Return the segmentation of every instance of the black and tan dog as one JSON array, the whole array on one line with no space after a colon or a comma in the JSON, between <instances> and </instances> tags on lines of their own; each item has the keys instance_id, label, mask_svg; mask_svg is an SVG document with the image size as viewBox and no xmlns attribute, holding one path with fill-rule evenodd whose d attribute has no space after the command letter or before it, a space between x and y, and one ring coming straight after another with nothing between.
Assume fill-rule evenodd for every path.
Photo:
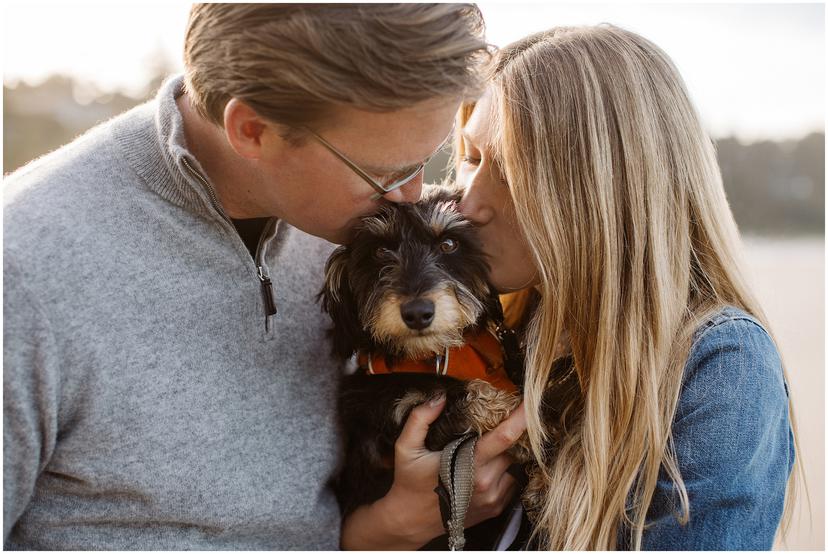
<instances>
[{"instance_id":1,"label":"black and tan dog","mask_svg":"<svg viewBox=\"0 0 828 554\"><path fill-rule=\"evenodd\" d=\"M454 438L472 430L482 434L500 423L521 401L512 377L507 375L502 349L493 332L500 315L499 300L487 280L488 266L472 225L456 210L461 191L445 187L427 187L421 200L415 204L385 204L378 213L362 220L350 245L338 247L327 262L325 288L320 294L323 308L335 323L332 335L335 353L343 359L358 355L359 369L344 380L340 401L340 413L347 438L346 466L339 481L339 498L345 512L384 496L392 484L394 444L412 407L442 392L447 396L446 408L429 430L425 447L438 451ZM520 447L519 457L526 459L525 447Z\"/></svg>"}]
</instances>

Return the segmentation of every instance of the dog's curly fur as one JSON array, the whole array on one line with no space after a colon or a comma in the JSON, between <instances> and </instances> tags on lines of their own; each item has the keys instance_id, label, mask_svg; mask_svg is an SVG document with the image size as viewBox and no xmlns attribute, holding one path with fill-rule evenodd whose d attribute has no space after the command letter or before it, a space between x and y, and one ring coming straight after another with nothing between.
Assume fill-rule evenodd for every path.
<instances>
[{"instance_id":1,"label":"dog's curly fur","mask_svg":"<svg viewBox=\"0 0 828 554\"><path fill-rule=\"evenodd\" d=\"M384 204L376 215L362 219L351 244L337 248L327 262L324 288L320 295L323 309L331 316L334 324L332 335L335 354L346 360L356 352L384 355L390 363L397 359L442 353L447 346L462 345L464 332L490 326L499 310L496 294L487 279L489 267L472 225L456 210L462 191L451 187L426 187L423 197L417 204ZM446 376L409 373L369 375L360 370L344 379L340 400L340 415L347 435L346 464L338 483L339 500L345 513L384 496L392 484L394 444L412 408L443 392L447 397L445 409L429 430L425 447L438 452L455 437L471 431L482 434L496 427L520 403L520 395L501 391L483 380L462 381ZM406 324L400 310L407 302L427 298L434 306L433 319L427 327L418 330ZM521 462L529 461L528 441L525 436L510 452Z\"/></svg>"}]
</instances>

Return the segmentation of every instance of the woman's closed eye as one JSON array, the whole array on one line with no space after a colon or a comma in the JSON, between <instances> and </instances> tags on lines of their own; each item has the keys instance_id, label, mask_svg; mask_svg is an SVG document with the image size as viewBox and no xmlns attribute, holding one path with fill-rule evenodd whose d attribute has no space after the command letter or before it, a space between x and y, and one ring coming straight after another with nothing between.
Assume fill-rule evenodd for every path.
<instances>
[{"instance_id":1,"label":"woman's closed eye","mask_svg":"<svg viewBox=\"0 0 828 554\"><path fill-rule=\"evenodd\" d=\"M497 181L506 184L508 184L501 166L498 162L489 158L488 164L493 175ZM463 164L467 164L473 167L477 167L481 165L482 161L482 158L467 154L461 157L461 161Z\"/></svg>"}]
</instances>

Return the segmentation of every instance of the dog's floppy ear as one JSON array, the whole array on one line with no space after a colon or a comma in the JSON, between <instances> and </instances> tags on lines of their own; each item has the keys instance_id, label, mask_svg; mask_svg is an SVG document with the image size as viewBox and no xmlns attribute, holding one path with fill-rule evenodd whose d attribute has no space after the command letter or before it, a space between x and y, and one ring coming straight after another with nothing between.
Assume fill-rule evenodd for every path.
<instances>
[{"instance_id":1,"label":"dog's floppy ear","mask_svg":"<svg viewBox=\"0 0 828 554\"><path fill-rule=\"evenodd\" d=\"M325 281L323 289L319 294L322 310L330 315L334 325L332 332L334 354L344 359L350 357L359 347L364 340L364 332L360 323L357 304L347 279L347 264L351 250L346 246L340 246L332 253L325 266Z\"/></svg>"}]
</instances>

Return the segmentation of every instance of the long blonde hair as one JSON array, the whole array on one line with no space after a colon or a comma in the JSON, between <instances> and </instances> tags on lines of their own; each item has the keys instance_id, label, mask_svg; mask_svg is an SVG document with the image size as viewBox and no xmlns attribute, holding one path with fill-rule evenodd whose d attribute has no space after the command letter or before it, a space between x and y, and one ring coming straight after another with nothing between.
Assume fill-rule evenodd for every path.
<instances>
[{"instance_id":1,"label":"long blonde hair","mask_svg":"<svg viewBox=\"0 0 828 554\"><path fill-rule=\"evenodd\" d=\"M615 549L620 525L630 527L629 546L640 550L645 519L662 465L679 492L682 523L688 520L690 506L671 440L671 427L694 331L720 307L731 304L753 315L770 331L767 320L740 272L740 238L725 196L713 145L704 131L676 68L660 49L642 37L611 25L557 29L524 38L497 53L492 76L495 154L511 190L518 221L540 275L540 301L528 330L525 395L530 440L549 490L535 531L543 549ZM541 418L541 395L550 382L555 346L567 331L580 388L572 402L579 417L549 455L543 447L557 423ZM459 114L462 126L474 107L466 106ZM790 483L784 528L790 518Z\"/></svg>"}]
</instances>

